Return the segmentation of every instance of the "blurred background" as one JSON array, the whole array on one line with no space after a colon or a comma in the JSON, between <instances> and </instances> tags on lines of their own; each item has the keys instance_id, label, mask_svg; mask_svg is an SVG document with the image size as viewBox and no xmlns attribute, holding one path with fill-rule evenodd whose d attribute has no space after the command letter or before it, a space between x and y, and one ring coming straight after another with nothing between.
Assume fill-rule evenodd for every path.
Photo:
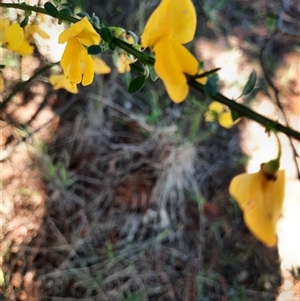
<instances>
[{"instance_id":1,"label":"blurred background","mask_svg":"<svg viewBox=\"0 0 300 301\"><path fill-rule=\"evenodd\" d=\"M242 215L235 201L229 196L228 187L231 180L236 174L246 171L256 172L261 163L276 157L276 140L266 135L263 128L251 121L243 120L229 130L221 127L217 122L207 123L203 119L211 100L193 90L182 104L174 104L168 97L160 80L154 82L148 81L142 90L131 95L126 90L133 75L129 73L119 74L114 64L115 53L107 52L100 56L113 69L109 75L97 75L92 86L80 87L79 94L73 95L63 90L55 91L50 87L47 73L32 82L16 95L1 113L1 180L2 197L0 210L1 238L0 300L23 300L168 301L221 301L262 300L293 301L300 300L299 184L293 152L287 137L280 135L283 146L282 168L287 170L287 194L283 215L278 228L279 243L277 247L267 248L255 239L244 226ZM249 97L239 100L268 117L285 123L282 112L277 108L273 91L266 82L265 74L280 92L279 96L290 126L299 131L300 96L299 73L300 50L299 39L299 1L194 0L198 19L195 40L186 46L203 62L205 71L219 67L220 91L229 98L239 97L252 70L256 70L258 77L256 88ZM17 82L30 78L36 70L49 62L59 62L64 46L57 43L58 36L65 26L47 17L42 28L51 35L50 42L36 37L35 54L21 58L6 50L2 51L3 76L6 89L1 99L11 92ZM84 10L91 15L95 13L104 25L124 27L140 36L148 18L159 2L142 0L118 1L89 1L69 1L74 14ZM1 14L15 20L18 16L15 10L2 10ZM294 141L294 147L299 152L299 142ZM33 0L28 4L44 4Z\"/></svg>"}]
</instances>

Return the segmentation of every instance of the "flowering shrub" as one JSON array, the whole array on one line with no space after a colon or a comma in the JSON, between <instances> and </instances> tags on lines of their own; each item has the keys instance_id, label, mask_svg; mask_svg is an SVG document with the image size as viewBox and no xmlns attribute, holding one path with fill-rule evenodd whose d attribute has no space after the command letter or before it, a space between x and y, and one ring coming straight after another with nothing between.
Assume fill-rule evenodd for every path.
<instances>
[{"instance_id":1,"label":"flowering shrub","mask_svg":"<svg viewBox=\"0 0 300 301\"><path fill-rule=\"evenodd\" d=\"M97 16L89 16L85 13L75 17L68 8L61 8L62 3L56 0L54 5L50 2L45 3L44 8L27 5L23 3L0 3L4 7L24 10L26 14L22 23L12 22L8 19L3 19L0 25L0 41L2 46L23 56L32 54L34 49L30 43L34 34L38 34L45 39L49 38L48 34L41 30L36 22L28 24L30 14L34 11L40 15L45 14L71 25L60 34L57 43L66 44L60 63L63 73L50 75L49 81L54 89L65 89L71 93L78 93L78 84L85 86L90 85L94 79L94 74L107 74L112 70L98 55L106 51L111 51L117 53L116 66L120 73L129 72L137 66L133 65L138 59L142 67L137 70L141 74L132 80L129 86L129 92L135 92L142 88L150 75L153 67L156 74L150 77L161 79L171 100L177 103L181 102L187 98L190 86L214 100L209 107L205 117L206 121L211 122L217 119L224 128L229 128L241 118L245 116L254 120L265 126L268 131L280 131L291 137L300 140L300 133L256 113L247 107L227 98L218 92L217 69L204 71L203 64L183 45L193 40L195 33L197 20L195 8L191 0L174 1L170 0L162 0L149 18L141 35L141 40L133 33L128 34L124 29L117 27L107 27L99 22ZM261 241L268 246L273 246L276 242L276 225L283 206L285 173L279 170L281 151L277 158L263 165L258 173L237 175L232 181L229 188L230 194L234 197L243 212L245 223L251 232ZM256 73L252 72L245 86L241 96L247 95L254 89L256 81ZM1 104L2 110L11 99L13 95L8 95ZM0 90L4 91L4 83L1 75L0 80ZM154 56L147 54L145 48L150 48Z\"/></svg>"}]
</instances>

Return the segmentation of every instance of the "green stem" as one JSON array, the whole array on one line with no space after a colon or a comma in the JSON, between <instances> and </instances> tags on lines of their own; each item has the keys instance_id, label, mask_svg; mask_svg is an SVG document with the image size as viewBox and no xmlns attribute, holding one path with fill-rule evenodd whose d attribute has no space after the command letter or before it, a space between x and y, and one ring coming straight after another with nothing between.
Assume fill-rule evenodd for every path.
<instances>
[{"instance_id":1,"label":"green stem","mask_svg":"<svg viewBox=\"0 0 300 301\"><path fill-rule=\"evenodd\" d=\"M300 133L292 129L277 122L267 118L255 112L249 108L245 106L227 98L219 93L217 93L213 96L209 97L221 103L227 105L231 109L237 112L242 116L244 116L257 122L262 125L268 129L274 129L287 135L288 136L300 141ZM115 37L114 36L112 42L127 52L133 55L140 60L143 64L154 65L156 59L136 49L131 45ZM0 3L0 7L13 8L20 9L26 11L32 11L44 14L49 15L45 9L39 7L26 5L27 4L5 3ZM188 84L192 87L196 89L196 90L205 94L204 85L197 82L193 79L189 79ZM73 23L80 21L81 20L74 17L68 16L61 16L59 21L65 21ZM95 28L96 31L100 34L100 28ZM0 108L4 107L2 103ZM32 79L29 79L26 83Z\"/></svg>"},{"instance_id":2,"label":"green stem","mask_svg":"<svg viewBox=\"0 0 300 301\"><path fill-rule=\"evenodd\" d=\"M255 121L262 125L268 129L274 129L279 132L281 132L289 136L294 138L300 142L300 133L275 121L263 116L259 114L242 104L236 102L227 98L220 93L216 93L215 95L210 98L228 106L233 110L238 112L242 116L246 117ZM194 80L190 80L189 83L190 86L203 93L204 93L204 85L199 83Z\"/></svg>"}]
</instances>

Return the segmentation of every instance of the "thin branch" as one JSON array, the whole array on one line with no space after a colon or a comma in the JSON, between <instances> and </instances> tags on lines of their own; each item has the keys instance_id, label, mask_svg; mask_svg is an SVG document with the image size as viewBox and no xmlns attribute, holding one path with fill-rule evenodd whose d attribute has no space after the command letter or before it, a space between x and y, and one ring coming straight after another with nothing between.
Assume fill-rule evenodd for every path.
<instances>
[{"instance_id":1,"label":"thin branch","mask_svg":"<svg viewBox=\"0 0 300 301\"><path fill-rule=\"evenodd\" d=\"M265 44L261 49L259 58L260 60L260 65L261 65L264 76L268 84L273 91L276 103L281 112L287 127L289 127L289 123L282 105L279 98L279 91L275 85L273 83L270 77L264 64L264 54L266 49L268 45L273 39L276 35L276 31L272 33L270 37ZM293 157L297 173L298 180L299 178L300 180L300 169L298 165L297 158L299 156L292 140L291 136L288 136L293 153Z\"/></svg>"},{"instance_id":2,"label":"thin branch","mask_svg":"<svg viewBox=\"0 0 300 301\"><path fill-rule=\"evenodd\" d=\"M34 135L44 129L45 129L53 123L58 116L60 116L70 108L80 99L85 95L81 92L72 96L64 106L54 111L55 115L54 117L53 117L38 128L35 130L29 133L20 140L19 141L8 144L3 152L3 155L1 152L0 161L1 162L7 159L14 151L18 145L26 141Z\"/></svg>"},{"instance_id":3,"label":"thin branch","mask_svg":"<svg viewBox=\"0 0 300 301\"><path fill-rule=\"evenodd\" d=\"M1 102L0 103L0 111L2 111L11 100L18 92L23 90L25 87L27 85L39 76L41 75L52 68L54 66L58 64L60 62L55 62L57 63L52 63L44 66L39 69L34 73L32 77L31 77L27 80L16 84L12 92Z\"/></svg>"},{"instance_id":4,"label":"thin branch","mask_svg":"<svg viewBox=\"0 0 300 301\"><path fill-rule=\"evenodd\" d=\"M227 98L220 93L216 93L216 94L209 97L220 102L226 105L233 110L237 111L240 115L251 119L259 123L268 129L274 129L287 135L288 136L300 141L300 132L294 130L288 126L285 126L277 122L267 118L255 112L249 108L245 106ZM155 62L154 58L136 49L131 45L113 36L112 42L117 46L121 48L129 53L133 55L138 59L144 64L152 65L153 66ZM27 4L4 3L0 3L0 7L15 8L27 11L33 11L44 14L49 15L45 9L39 7L26 5ZM188 81L189 85L194 88L205 95L204 86L192 79ZM60 21L65 21L73 23L80 21L81 20L70 16L60 16ZM100 29L95 26L95 30L100 34Z\"/></svg>"}]
</instances>

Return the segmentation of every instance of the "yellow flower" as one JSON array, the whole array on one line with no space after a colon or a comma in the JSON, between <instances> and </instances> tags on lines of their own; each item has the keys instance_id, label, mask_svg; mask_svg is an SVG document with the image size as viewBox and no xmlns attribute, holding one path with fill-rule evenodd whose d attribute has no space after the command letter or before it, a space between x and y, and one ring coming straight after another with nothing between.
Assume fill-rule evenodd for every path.
<instances>
[{"instance_id":1,"label":"yellow flower","mask_svg":"<svg viewBox=\"0 0 300 301\"><path fill-rule=\"evenodd\" d=\"M64 73L67 79L71 82L76 84L81 83L85 86L91 84L93 80L94 76L94 66L92 58L88 53L86 48L84 46L89 46L100 43L101 39L99 35L88 20L86 16L82 20L74 24L70 27L61 33L59 37L59 43L63 43L67 42L66 47L62 56L61 63Z\"/></svg>"},{"instance_id":2,"label":"yellow flower","mask_svg":"<svg viewBox=\"0 0 300 301\"><path fill-rule=\"evenodd\" d=\"M40 36L44 39L49 39L50 37L47 33L40 28L38 24L34 23L32 24L30 24L25 27L25 39L28 41L32 38L34 34L38 34Z\"/></svg>"},{"instance_id":3,"label":"yellow flower","mask_svg":"<svg viewBox=\"0 0 300 301\"><path fill-rule=\"evenodd\" d=\"M189 92L186 75L196 75L198 70L198 61L182 44L186 43L192 40L194 36L196 27L196 14L194 6L190 0L175 1L169 0L162 0L160 4L149 18L141 37L142 47L152 47L155 54L155 61L154 68L157 74L163 81L170 98L175 102L180 102L184 100ZM206 78L201 78L196 81L206 83Z\"/></svg>"},{"instance_id":4,"label":"yellow flower","mask_svg":"<svg viewBox=\"0 0 300 301\"><path fill-rule=\"evenodd\" d=\"M70 92L70 93L77 94L78 92L77 84L72 82L63 74L54 74L49 77L49 81L55 90L63 88L64 89ZM106 74L110 72L111 68L101 59L97 57L92 57L92 61L94 66L94 72L97 74Z\"/></svg>"},{"instance_id":5,"label":"yellow flower","mask_svg":"<svg viewBox=\"0 0 300 301\"><path fill-rule=\"evenodd\" d=\"M249 230L262 242L269 247L274 246L276 242L276 226L282 210L285 190L285 174L284 170L279 170L272 178L265 174L262 169L259 172L250 174L242 174L235 177L231 182L229 189L230 194L236 199L241 210L243 211L244 221Z\"/></svg>"},{"instance_id":6,"label":"yellow flower","mask_svg":"<svg viewBox=\"0 0 300 301\"><path fill-rule=\"evenodd\" d=\"M101 59L97 57L92 57L92 59L94 66L94 72L97 74L107 74L111 72L111 68Z\"/></svg>"},{"instance_id":7,"label":"yellow flower","mask_svg":"<svg viewBox=\"0 0 300 301\"><path fill-rule=\"evenodd\" d=\"M3 78L2 73L0 73L0 93L4 92L5 90L5 86Z\"/></svg>"},{"instance_id":8,"label":"yellow flower","mask_svg":"<svg viewBox=\"0 0 300 301\"><path fill-rule=\"evenodd\" d=\"M209 105L208 110L205 114L205 120L208 122L212 122L216 120L217 119L220 125L228 129L230 128L240 120L240 118L234 121L233 122L232 116L230 111L226 110L225 110L224 106L221 103L214 101Z\"/></svg>"},{"instance_id":9,"label":"yellow flower","mask_svg":"<svg viewBox=\"0 0 300 301\"><path fill-rule=\"evenodd\" d=\"M159 39L170 39L179 43L180 44L184 44L191 41L194 36L196 28L196 12L194 7L192 1L188 0L175 1L171 0L162 0L160 4L152 14L147 22L141 38L143 47L153 47L157 43Z\"/></svg>"},{"instance_id":10,"label":"yellow flower","mask_svg":"<svg viewBox=\"0 0 300 301\"><path fill-rule=\"evenodd\" d=\"M130 64L135 60L131 60L128 56L123 53L121 53L117 59L116 64L118 72L122 74L123 73L128 72L132 69L130 69Z\"/></svg>"},{"instance_id":11,"label":"yellow flower","mask_svg":"<svg viewBox=\"0 0 300 301\"><path fill-rule=\"evenodd\" d=\"M0 29L1 33L0 32L1 38L1 44L4 44L8 49L17 53L21 55L27 55L32 54L34 49L25 38L24 30L20 26L18 23L14 23L10 24L9 19L4 19L1 23Z\"/></svg>"},{"instance_id":12,"label":"yellow flower","mask_svg":"<svg viewBox=\"0 0 300 301\"><path fill-rule=\"evenodd\" d=\"M76 84L75 83L71 83L65 76L64 74L54 74L49 77L49 81L50 83L56 91L57 90L62 88L64 89L71 93L76 94L78 93L78 89Z\"/></svg>"}]
</instances>

